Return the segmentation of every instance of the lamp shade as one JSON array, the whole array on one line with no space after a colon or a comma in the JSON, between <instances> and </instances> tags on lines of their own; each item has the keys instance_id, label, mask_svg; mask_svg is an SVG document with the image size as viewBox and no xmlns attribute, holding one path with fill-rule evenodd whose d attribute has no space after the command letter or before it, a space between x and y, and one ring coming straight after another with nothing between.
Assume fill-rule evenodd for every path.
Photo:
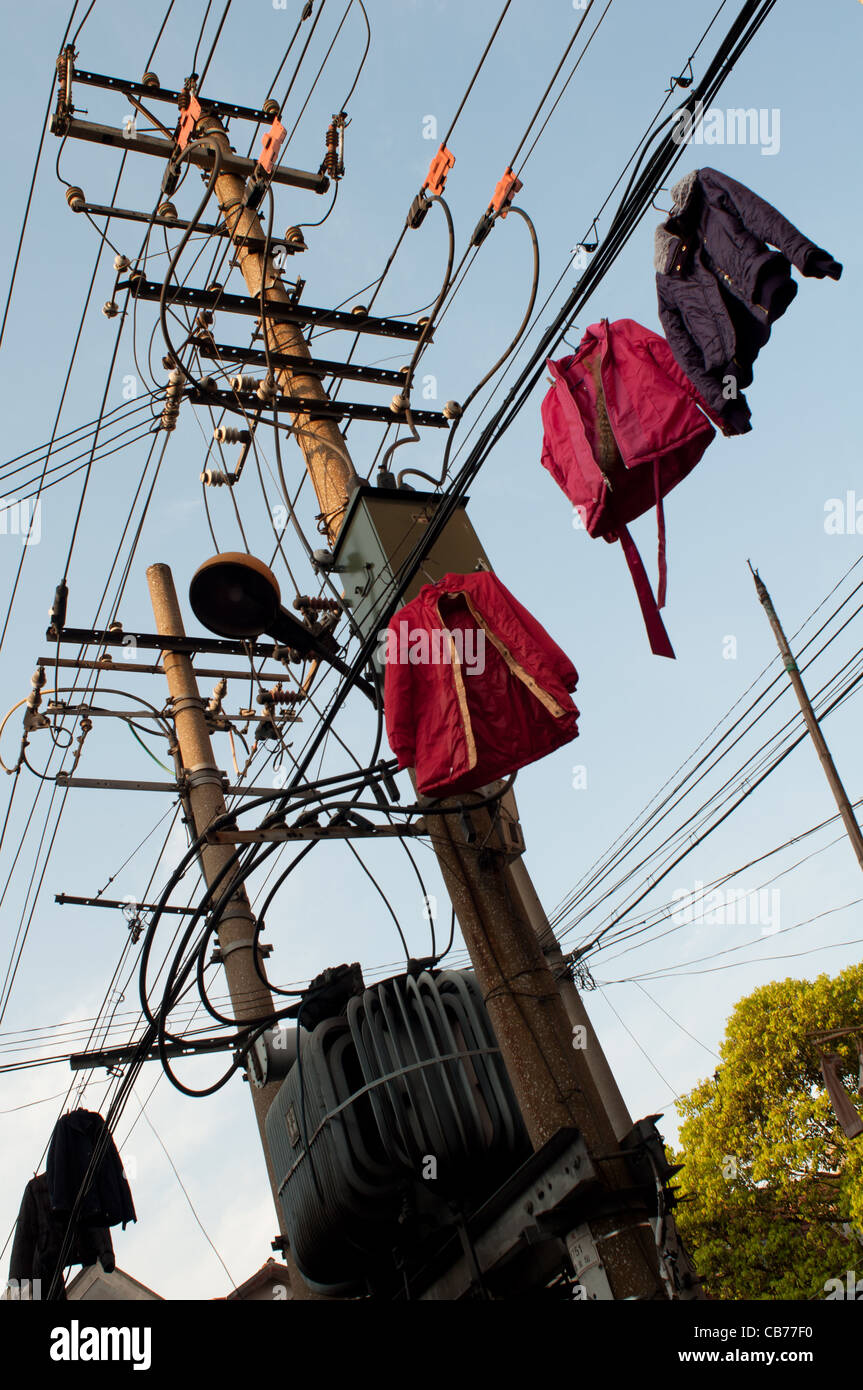
<instances>
[{"instance_id":1,"label":"lamp shade","mask_svg":"<svg viewBox=\"0 0 863 1390\"><path fill-rule=\"evenodd\" d=\"M199 567L191 581L189 595L191 608L202 625L215 634L229 638L256 639L263 633L272 633L275 626L279 626L282 615L280 590L276 577L264 563L252 556L239 552L228 552L211 557Z\"/></svg>"},{"instance_id":2,"label":"lamp shade","mask_svg":"<svg viewBox=\"0 0 863 1390\"><path fill-rule=\"evenodd\" d=\"M330 633L317 634L282 606L279 584L271 570L256 557L240 552L229 552L216 555L204 562L193 575L189 591L190 605L198 621L211 632L222 638L254 642L264 633L275 639L277 644L303 657L314 656L317 660L327 662L344 675L350 675L354 685L376 703L377 697L374 689L357 675L338 655L335 642Z\"/></svg>"}]
</instances>

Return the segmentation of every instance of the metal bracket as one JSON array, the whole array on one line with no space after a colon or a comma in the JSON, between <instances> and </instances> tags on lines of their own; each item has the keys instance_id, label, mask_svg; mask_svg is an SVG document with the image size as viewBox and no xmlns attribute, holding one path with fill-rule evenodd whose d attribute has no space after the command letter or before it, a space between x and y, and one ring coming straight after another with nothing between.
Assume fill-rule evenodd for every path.
<instances>
[{"instance_id":1,"label":"metal bracket","mask_svg":"<svg viewBox=\"0 0 863 1390\"><path fill-rule=\"evenodd\" d=\"M274 825L251 830L236 830L209 832L206 838L209 844L237 845L241 844L328 840L346 840L364 838L416 838L428 835L428 828L423 822L411 825L371 825L367 828L353 825Z\"/></svg>"},{"instance_id":2,"label":"metal bracket","mask_svg":"<svg viewBox=\"0 0 863 1390\"><path fill-rule=\"evenodd\" d=\"M251 949L256 945L253 937L236 940L226 945L219 944L212 952L210 958L210 963L223 963L228 956L238 949ZM271 955L273 947L270 943L258 943L257 947L258 955L264 959Z\"/></svg>"},{"instance_id":3,"label":"metal bracket","mask_svg":"<svg viewBox=\"0 0 863 1390\"><path fill-rule=\"evenodd\" d=\"M339 421L345 418L388 424L407 424L407 409L395 411L390 407L339 401L323 401L313 398L279 394L273 402L281 409L292 414L300 414L310 418ZM217 405L235 409L239 404L250 409L260 409L261 403L260 397L254 391L212 390L192 386L185 392L191 403ZM411 419L416 426L448 429L449 421L442 412L411 410Z\"/></svg>"},{"instance_id":4,"label":"metal bracket","mask_svg":"<svg viewBox=\"0 0 863 1390\"><path fill-rule=\"evenodd\" d=\"M177 107L184 93L159 86L149 86L133 80L73 69L72 81L119 92L128 96L134 95L152 101L161 101ZM264 124L269 118L265 111L231 103L205 99L201 104L204 113L227 119L244 119Z\"/></svg>"},{"instance_id":5,"label":"metal bracket","mask_svg":"<svg viewBox=\"0 0 863 1390\"><path fill-rule=\"evenodd\" d=\"M423 326L405 321L324 309L306 305L280 303L270 300L264 302L264 315L267 322L277 323L282 322L343 330L353 333L364 333L419 342L426 330ZM260 298L172 285L168 296L171 304L242 314L259 318L261 313ZM160 301L163 287L161 283L149 281L142 275L135 275L126 282L134 297L140 300ZM118 289L126 287L123 283Z\"/></svg>"},{"instance_id":6,"label":"metal bracket","mask_svg":"<svg viewBox=\"0 0 863 1390\"><path fill-rule=\"evenodd\" d=\"M55 114L50 125L53 134L111 146L132 152L151 155L168 162L177 147L170 141L149 135L127 134L124 130L79 119L75 117ZM328 190L330 183L327 177L279 165L271 176L273 183L295 187L322 195ZM221 163L222 172L236 175L246 180L253 172L257 162L232 154L224 154ZM192 143L187 148L186 157L189 162L209 171L213 163L213 150L209 145Z\"/></svg>"},{"instance_id":7,"label":"metal bracket","mask_svg":"<svg viewBox=\"0 0 863 1390\"><path fill-rule=\"evenodd\" d=\"M321 378L332 377L372 384L378 384L401 388L405 380L403 372L352 363L343 363L321 359L310 359L274 351L267 353L259 349L225 345L194 337L193 342L202 357L209 360L235 362L279 369L283 368L295 375Z\"/></svg>"}]
</instances>

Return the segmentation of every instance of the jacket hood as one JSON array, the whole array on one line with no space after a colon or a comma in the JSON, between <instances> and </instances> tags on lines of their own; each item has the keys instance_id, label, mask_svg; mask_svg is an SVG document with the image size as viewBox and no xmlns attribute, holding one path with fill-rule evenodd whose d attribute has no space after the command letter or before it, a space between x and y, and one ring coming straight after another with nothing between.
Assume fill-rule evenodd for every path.
<instances>
[{"instance_id":1,"label":"jacket hood","mask_svg":"<svg viewBox=\"0 0 863 1390\"><path fill-rule=\"evenodd\" d=\"M685 210L691 200L698 178L699 170L692 170L681 178L671 189L674 213L679 214Z\"/></svg>"}]
</instances>

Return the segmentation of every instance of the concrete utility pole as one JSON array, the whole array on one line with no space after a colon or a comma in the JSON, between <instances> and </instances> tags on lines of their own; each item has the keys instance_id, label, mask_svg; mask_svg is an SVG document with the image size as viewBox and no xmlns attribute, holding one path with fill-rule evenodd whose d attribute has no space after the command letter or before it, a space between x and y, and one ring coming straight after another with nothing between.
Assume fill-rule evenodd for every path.
<instances>
[{"instance_id":1,"label":"concrete utility pole","mask_svg":"<svg viewBox=\"0 0 863 1390\"><path fill-rule=\"evenodd\" d=\"M298 437L317 496L329 541L337 535L349 496L358 480L336 422L293 414L291 422L306 432ZM265 283L264 301L275 304L288 304L291 300L270 257L243 244L245 239L263 240L264 232L259 214L242 206L246 186L239 176L225 172L216 179L215 192L227 227L235 244L236 260L251 295L257 297ZM270 350L311 360L311 354L300 327L289 323L267 323L262 325ZM327 402L329 398L318 376L292 373L284 369L275 373L277 383L285 393ZM197 123L197 133L205 134L228 156L232 148L221 122L213 116L204 116Z\"/></svg>"},{"instance_id":2,"label":"concrete utility pole","mask_svg":"<svg viewBox=\"0 0 863 1390\"><path fill-rule=\"evenodd\" d=\"M805 722L826 776L859 864L863 869L863 835L835 765L783 629L767 589L756 570L751 570L760 602L764 608L776 638L786 671L797 696Z\"/></svg>"},{"instance_id":3,"label":"concrete utility pole","mask_svg":"<svg viewBox=\"0 0 863 1390\"><path fill-rule=\"evenodd\" d=\"M518 858L509 867L510 878L554 977L573 1031L583 1028L585 1041L584 1055L602 1104L617 1138L621 1138L633 1127L633 1121L601 1046L553 930L522 858Z\"/></svg>"},{"instance_id":4,"label":"concrete utility pole","mask_svg":"<svg viewBox=\"0 0 863 1390\"><path fill-rule=\"evenodd\" d=\"M644 1210L628 1193L615 1200L614 1193L631 1185L612 1126L583 1051L573 1047L572 1026L535 930L513 884L502 852L479 853L479 847L490 845L495 829L487 809L469 812L476 836L469 846L453 817L429 816L430 834L530 1137L537 1149L564 1126L580 1130L603 1175L607 1216L589 1222L591 1239L599 1245L610 1298L666 1298L653 1236ZM293 417L305 432L297 436L331 541L335 539L357 476L345 453L345 441L334 422ZM216 180L215 191L232 238L263 238L259 215L242 208L244 186L240 178L225 173ZM251 295L258 295L264 283L264 301L284 304L289 296L261 254L239 244L236 258ZM300 331L291 325L263 323L272 350L310 357ZM328 399L319 378L285 371L278 373L279 384L287 394ZM197 129L230 153L227 137L219 121L209 116L199 119Z\"/></svg>"},{"instance_id":5,"label":"concrete utility pole","mask_svg":"<svg viewBox=\"0 0 863 1390\"><path fill-rule=\"evenodd\" d=\"M162 660L171 698L171 708L195 835L201 835L226 810L221 773L215 762L203 705L190 657L185 654L163 650ZM219 920L218 945L236 1018L251 1021L273 1014L276 1008L272 995L254 969L252 948L255 920L244 886L236 889ZM147 576L157 633L161 636L185 636L182 618L170 568L162 563L148 567ZM249 1085L261 1137L267 1168L282 1235L286 1232L265 1132L266 1115L282 1083L275 1081L258 1088ZM214 883L234 853L230 845L203 845L200 856L203 873L208 886ZM295 1298L309 1298L308 1290L287 1250L284 1254L292 1275L292 1289Z\"/></svg>"}]
</instances>

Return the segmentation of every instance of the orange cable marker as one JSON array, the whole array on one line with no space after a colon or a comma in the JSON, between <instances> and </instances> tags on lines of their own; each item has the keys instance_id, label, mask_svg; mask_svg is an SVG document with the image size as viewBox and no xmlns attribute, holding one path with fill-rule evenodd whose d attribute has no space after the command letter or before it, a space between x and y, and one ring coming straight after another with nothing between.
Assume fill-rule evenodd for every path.
<instances>
[{"instance_id":1,"label":"orange cable marker","mask_svg":"<svg viewBox=\"0 0 863 1390\"><path fill-rule=\"evenodd\" d=\"M422 188L428 189L433 196L439 196L443 193L446 183L448 173L453 167L456 161L451 151L442 144L431 162L428 174Z\"/></svg>"},{"instance_id":2,"label":"orange cable marker","mask_svg":"<svg viewBox=\"0 0 863 1390\"><path fill-rule=\"evenodd\" d=\"M272 173L277 155L285 139L286 129L277 116L271 127L262 137L262 147L258 162L263 170L268 174Z\"/></svg>"},{"instance_id":3,"label":"orange cable marker","mask_svg":"<svg viewBox=\"0 0 863 1390\"><path fill-rule=\"evenodd\" d=\"M508 211L514 197L523 187L523 183L515 175L511 167L508 167L504 175L496 186L495 193L489 208L504 218L508 215Z\"/></svg>"},{"instance_id":4,"label":"orange cable marker","mask_svg":"<svg viewBox=\"0 0 863 1390\"><path fill-rule=\"evenodd\" d=\"M180 150L185 149L197 122L203 112L198 100L194 94L190 92L188 104L181 114L176 140L177 145Z\"/></svg>"}]
</instances>

